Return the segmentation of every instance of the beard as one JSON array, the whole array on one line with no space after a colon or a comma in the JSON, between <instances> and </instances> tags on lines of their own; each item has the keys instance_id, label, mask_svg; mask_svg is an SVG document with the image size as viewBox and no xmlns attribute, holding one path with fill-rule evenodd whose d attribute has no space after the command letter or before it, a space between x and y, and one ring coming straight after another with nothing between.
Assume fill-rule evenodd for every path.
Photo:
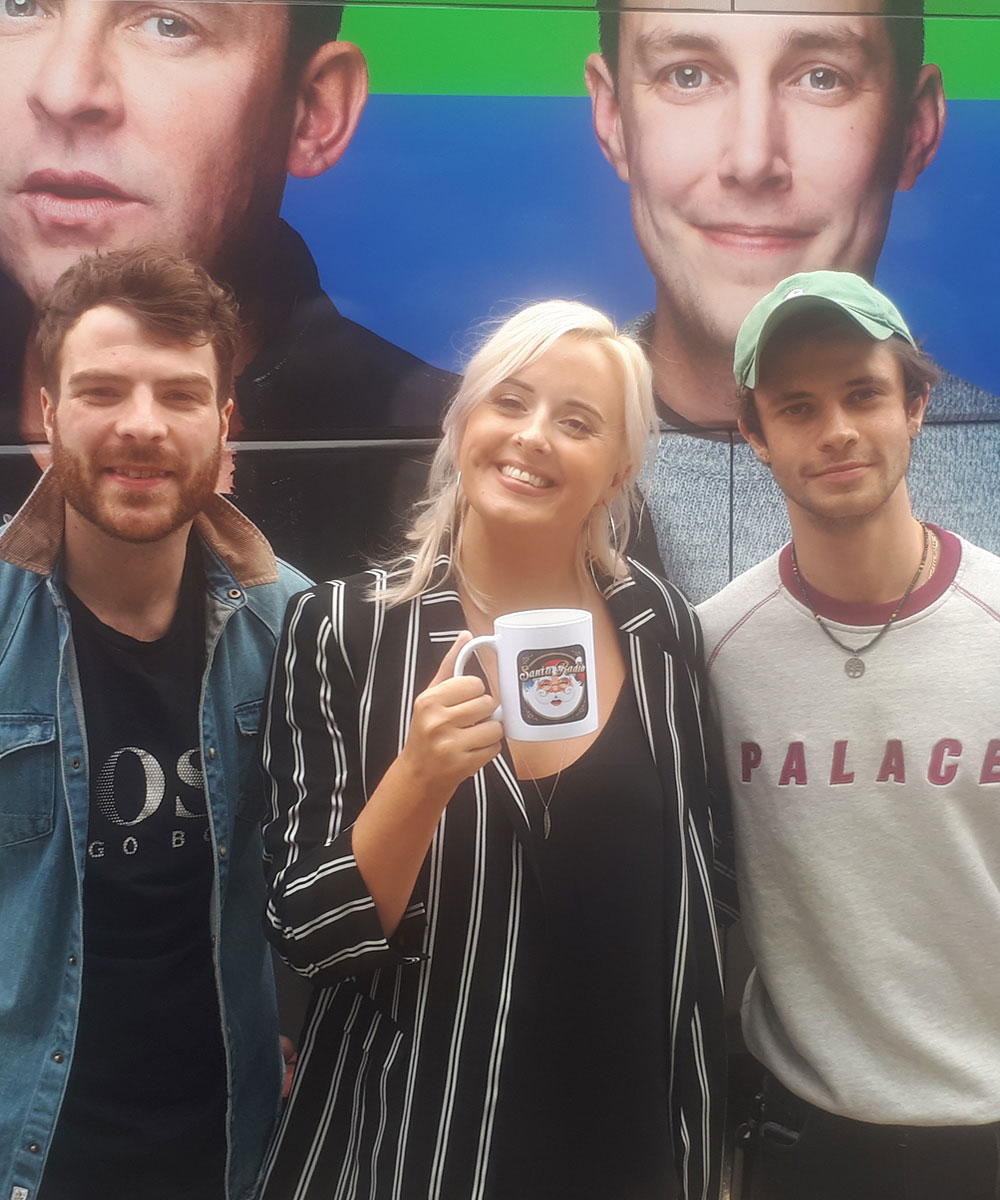
<instances>
[{"instance_id":1,"label":"beard","mask_svg":"<svg viewBox=\"0 0 1000 1200\"><path fill-rule=\"evenodd\" d=\"M112 538L134 544L152 543L163 539L190 522L207 504L217 489L222 453L221 439L217 441L211 453L194 466L170 458L155 449L134 448L115 461L140 470L168 470L173 474L152 492L127 493L115 488L103 469L67 448L61 439L56 422L52 439L52 469L67 502L80 516Z\"/></svg>"}]
</instances>

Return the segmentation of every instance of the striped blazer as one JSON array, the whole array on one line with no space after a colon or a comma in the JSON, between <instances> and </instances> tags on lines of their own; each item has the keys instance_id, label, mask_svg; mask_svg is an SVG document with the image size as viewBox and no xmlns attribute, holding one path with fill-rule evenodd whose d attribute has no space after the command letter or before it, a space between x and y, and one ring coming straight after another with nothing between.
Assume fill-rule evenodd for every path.
<instances>
[{"instance_id":1,"label":"striped blazer","mask_svg":"<svg viewBox=\"0 0 1000 1200\"><path fill-rule=\"evenodd\" d=\"M273 803L264 838L272 891L266 917L269 935L286 962L317 985L302 1038L294 1088L267 1162L264 1200L481 1200L512 1200L491 1190L490 1153L498 1093L503 1086L504 1043L516 957L542 925L525 800L506 752L461 785L442 816L409 906L395 935L387 941L351 851L351 824L404 743L414 698L426 687L465 620L456 591L444 585L392 609L366 596L385 576L375 571L317 586L291 600L271 684L262 751ZM720 953L712 893L725 913L734 894L726 785L716 786L714 756L706 755L700 628L681 594L632 562L633 575L607 590L606 598L620 634L628 675L662 784L666 880L677 882L666 899L665 1030L672 1068L667 1071L672 1147L685 1200L717 1200L724 1110L725 1061Z\"/></svg>"}]
</instances>

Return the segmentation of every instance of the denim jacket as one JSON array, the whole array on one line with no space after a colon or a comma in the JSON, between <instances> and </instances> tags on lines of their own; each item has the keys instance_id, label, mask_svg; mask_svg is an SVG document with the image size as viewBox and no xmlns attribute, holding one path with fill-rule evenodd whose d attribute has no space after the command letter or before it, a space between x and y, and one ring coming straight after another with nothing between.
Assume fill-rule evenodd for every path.
<instances>
[{"instance_id":1,"label":"denim jacket","mask_svg":"<svg viewBox=\"0 0 1000 1200\"><path fill-rule=\"evenodd\" d=\"M73 1057L83 966L81 903L89 804L87 737L60 561L65 502L49 472L0 535L0 1103L0 1200L35 1200ZM204 552L206 587L206 663L201 692L201 752L215 868L210 920L228 1071L229 1200L251 1197L278 1107L282 1071L271 960L261 931L264 896L259 821L263 808L263 783L255 761L255 743L268 673L287 598L308 583L298 572L276 562L263 534L219 496L194 521Z\"/></svg>"}]
</instances>

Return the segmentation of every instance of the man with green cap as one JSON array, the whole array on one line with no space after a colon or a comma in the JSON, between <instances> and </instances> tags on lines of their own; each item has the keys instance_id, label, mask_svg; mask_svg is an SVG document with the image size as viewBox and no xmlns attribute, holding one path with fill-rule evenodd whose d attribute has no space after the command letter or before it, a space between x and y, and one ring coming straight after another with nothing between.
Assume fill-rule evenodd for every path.
<instances>
[{"instance_id":1,"label":"man with green cap","mask_svg":"<svg viewBox=\"0 0 1000 1200\"><path fill-rule=\"evenodd\" d=\"M1000 559L912 513L906 480L912 441L918 436L936 373L892 303L857 275L815 271L786 279L754 307L739 330L734 365L741 396L740 430L785 495L793 541L701 606L710 683L720 716L733 797L742 912L756 967L747 986L742 1015L746 1044L765 1069L754 1122L758 1151L753 1195L766 1200L985 1200L998 1195L1000 1131L1000 827L995 806L1000 797Z\"/></svg>"}]
</instances>

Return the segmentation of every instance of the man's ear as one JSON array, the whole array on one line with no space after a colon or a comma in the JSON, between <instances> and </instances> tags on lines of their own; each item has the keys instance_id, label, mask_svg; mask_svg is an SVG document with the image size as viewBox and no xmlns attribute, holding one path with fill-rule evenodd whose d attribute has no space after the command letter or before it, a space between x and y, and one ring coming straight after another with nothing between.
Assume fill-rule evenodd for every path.
<instances>
[{"instance_id":1,"label":"man's ear","mask_svg":"<svg viewBox=\"0 0 1000 1200\"><path fill-rule=\"evenodd\" d=\"M920 433L929 400L930 391L929 386L917 397L907 404L907 424L911 439L915 437Z\"/></svg>"},{"instance_id":2,"label":"man's ear","mask_svg":"<svg viewBox=\"0 0 1000 1200\"><path fill-rule=\"evenodd\" d=\"M741 435L748 443L759 460L766 464L770 462L770 457L766 443L761 436L751 431L744 422L741 417L738 421L738 428Z\"/></svg>"},{"instance_id":3,"label":"man's ear","mask_svg":"<svg viewBox=\"0 0 1000 1200\"><path fill-rule=\"evenodd\" d=\"M230 421L234 408L234 400L231 395L220 408L220 443L224 445L229 435Z\"/></svg>"},{"instance_id":4,"label":"man's ear","mask_svg":"<svg viewBox=\"0 0 1000 1200\"><path fill-rule=\"evenodd\" d=\"M629 174L621 122L621 115L614 81L607 63L602 54L592 53L587 58L585 68L585 82L592 101L593 125L597 139L605 156L614 168L622 181L628 182Z\"/></svg>"},{"instance_id":5,"label":"man's ear","mask_svg":"<svg viewBox=\"0 0 1000 1200\"><path fill-rule=\"evenodd\" d=\"M55 401L50 396L46 388L42 387L40 391L40 397L42 412L43 426L46 438L50 446L53 442L54 428Z\"/></svg>"},{"instance_id":6,"label":"man's ear","mask_svg":"<svg viewBox=\"0 0 1000 1200\"><path fill-rule=\"evenodd\" d=\"M357 46L345 41L333 41L324 44L314 53L302 71L298 85L294 119L286 168L293 177L308 178L318 176L337 162L346 149L355 131L368 95L368 69L363 53Z\"/></svg>"},{"instance_id":7,"label":"man's ear","mask_svg":"<svg viewBox=\"0 0 1000 1200\"><path fill-rule=\"evenodd\" d=\"M897 190L909 190L936 155L942 137L946 116L946 105L940 68L933 64L927 64L920 71L906 114L902 159L897 184Z\"/></svg>"}]
</instances>

